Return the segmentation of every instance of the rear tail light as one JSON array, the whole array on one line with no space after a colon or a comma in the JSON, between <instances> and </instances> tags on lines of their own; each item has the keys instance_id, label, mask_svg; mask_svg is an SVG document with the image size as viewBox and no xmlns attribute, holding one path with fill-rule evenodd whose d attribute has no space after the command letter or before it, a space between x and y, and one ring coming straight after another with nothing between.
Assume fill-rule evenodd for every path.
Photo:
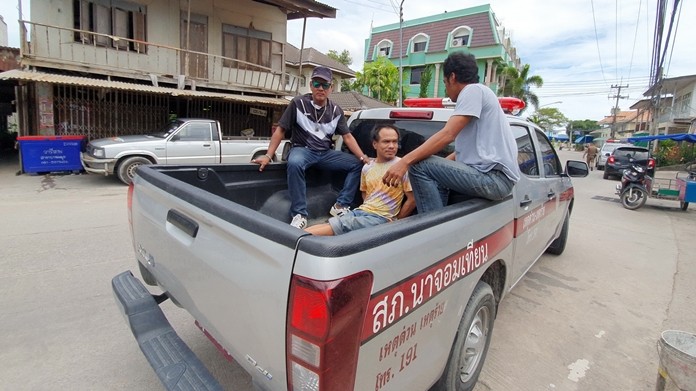
<instances>
[{"instance_id":1,"label":"rear tail light","mask_svg":"<svg viewBox=\"0 0 696 391\"><path fill-rule=\"evenodd\" d=\"M318 281L294 275L291 282L286 343L288 389L296 391L314 391L353 390L354 386L363 320L372 288L373 278L371 271L364 271L342 279L330 281Z\"/></svg>"},{"instance_id":2,"label":"rear tail light","mask_svg":"<svg viewBox=\"0 0 696 391\"><path fill-rule=\"evenodd\" d=\"M649 158L648 161L647 168L650 169L654 169L655 165L655 160L653 158Z\"/></svg>"},{"instance_id":3,"label":"rear tail light","mask_svg":"<svg viewBox=\"0 0 696 391\"><path fill-rule=\"evenodd\" d=\"M614 164L615 160L615 158L613 155L608 157L607 162L609 164Z\"/></svg>"}]
</instances>

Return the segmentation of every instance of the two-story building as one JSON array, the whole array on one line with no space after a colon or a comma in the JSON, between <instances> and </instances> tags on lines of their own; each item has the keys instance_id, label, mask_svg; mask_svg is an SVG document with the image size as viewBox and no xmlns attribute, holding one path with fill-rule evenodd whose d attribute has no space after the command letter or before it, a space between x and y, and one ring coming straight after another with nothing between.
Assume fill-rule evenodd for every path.
<instances>
[{"instance_id":1,"label":"two-story building","mask_svg":"<svg viewBox=\"0 0 696 391\"><path fill-rule=\"evenodd\" d=\"M644 106L655 111L653 126L651 134L663 134L696 133L696 75L690 75L678 77L661 79L660 83L651 86L643 95L652 99L639 102Z\"/></svg>"},{"instance_id":2,"label":"two-story building","mask_svg":"<svg viewBox=\"0 0 696 391\"><path fill-rule=\"evenodd\" d=\"M417 97L420 90L421 75L430 64L433 68L432 79L428 87L428 97L445 97L445 91L441 68L443 61L450 52L463 50L474 55L478 62L481 82L497 92L500 79L498 69L502 66L521 67L521 61L512 45L510 38L495 16L489 4L478 6L402 22L373 28L365 46L365 62L375 61L379 56L384 56L397 66L401 66L404 70L403 84L408 90L407 97Z\"/></svg>"},{"instance_id":3,"label":"two-story building","mask_svg":"<svg viewBox=\"0 0 696 391\"><path fill-rule=\"evenodd\" d=\"M22 69L1 73L0 80L14 80L17 84L17 107L22 135L84 135L93 138L152 132L173 117L201 117L220 120L225 135L238 135L242 129L253 128L256 136L270 135L272 124L282 113L288 102L285 97L294 95L299 79L286 70L287 20L310 17L335 18L336 9L312 0L201 0L197 1L169 0L53 0L30 2L30 21L20 21Z\"/></svg>"},{"instance_id":4,"label":"two-story building","mask_svg":"<svg viewBox=\"0 0 696 391\"><path fill-rule=\"evenodd\" d=\"M341 92L341 82L345 79L350 79L355 77L355 72L345 65L335 60L323 53L313 48L306 48L301 51L296 47L287 43L286 50L286 70L293 80L298 80L297 89L298 94L305 94L310 92L309 84L306 81L310 79L313 69L318 66L325 66L332 70L333 78L333 93Z\"/></svg>"}]
</instances>

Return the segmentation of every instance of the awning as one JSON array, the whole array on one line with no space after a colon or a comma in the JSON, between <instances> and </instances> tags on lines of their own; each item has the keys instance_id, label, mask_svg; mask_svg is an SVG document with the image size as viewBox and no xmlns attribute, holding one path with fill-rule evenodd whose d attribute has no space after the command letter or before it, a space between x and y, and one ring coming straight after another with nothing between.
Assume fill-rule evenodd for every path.
<instances>
[{"instance_id":1,"label":"awning","mask_svg":"<svg viewBox=\"0 0 696 391\"><path fill-rule=\"evenodd\" d=\"M632 137L628 138L628 142L639 142L643 141L664 140L685 141L687 142L696 143L696 134L668 134L666 135L656 135L648 136Z\"/></svg>"},{"instance_id":2,"label":"awning","mask_svg":"<svg viewBox=\"0 0 696 391\"><path fill-rule=\"evenodd\" d=\"M588 135L585 136L582 136L573 141L575 142L574 143L582 144L585 143L589 143L593 141L595 137Z\"/></svg>"},{"instance_id":3,"label":"awning","mask_svg":"<svg viewBox=\"0 0 696 391\"><path fill-rule=\"evenodd\" d=\"M554 140L561 141L568 141L569 139L569 137L567 135L563 134L557 134L550 137Z\"/></svg>"},{"instance_id":4,"label":"awning","mask_svg":"<svg viewBox=\"0 0 696 391\"><path fill-rule=\"evenodd\" d=\"M187 90L154 86L143 84L139 84L105 80L101 79L70 76L38 72L33 72L18 70L11 70L6 72L0 73L0 80L18 80L50 83L55 84L72 85L97 88L103 88L147 93L166 94L176 97L181 96L185 96L217 99L242 102L252 104L258 104L278 106L287 106L290 102L285 99L279 98L216 92Z\"/></svg>"}]
</instances>

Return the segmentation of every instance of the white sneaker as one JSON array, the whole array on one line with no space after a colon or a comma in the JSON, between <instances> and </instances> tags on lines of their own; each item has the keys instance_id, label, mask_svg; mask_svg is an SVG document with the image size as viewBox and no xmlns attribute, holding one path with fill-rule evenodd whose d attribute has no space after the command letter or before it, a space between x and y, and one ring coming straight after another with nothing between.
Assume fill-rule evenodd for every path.
<instances>
[{"instance_id":1,"label":"white sneaker","mask_svg":"<svg viewBox=\"0 0 696 391\"><path fill-rule=\"evenodd\" d=\"M293 217L293 218L290 224L292 226L299 229L304 229L307 225L307 218L299 214L298 214Z\"/></svg>"},{"instance_id":2,"label":"white sneaker","mask_svg":"<svg viewBox=\"0 0 696 391\"><path fill-rule=\"evenodd\" d=\"M348 207L342 207L337 204L335 204L331 207L330 211L330 215L334 216L335 217L339 217L344 215L349 212L350 208Z\"/></svg>"}]
</instances>

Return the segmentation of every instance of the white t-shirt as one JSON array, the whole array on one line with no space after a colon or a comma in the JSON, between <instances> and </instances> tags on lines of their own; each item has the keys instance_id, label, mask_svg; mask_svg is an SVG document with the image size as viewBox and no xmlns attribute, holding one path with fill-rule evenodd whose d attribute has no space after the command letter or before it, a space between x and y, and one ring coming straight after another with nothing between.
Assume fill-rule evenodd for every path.
<instances>
[{"instance_id":1,"label":"white t-shirt","mask_svg":"<svg viewBox=\"0 0 696 391\"><path fill-rule=\"evenodd\" d=\"M482 172L487 172L495 168L502 170L511 181L516 182L520 179L520 173L517 161L517 145L508 121L501 107L497 97L490 88L478 83L468 85L459 93L453 115L462 115L472 117L468 124L457 136L455 140L455 151L456 161L468 164Z\"/></svg>"}]
</instances>

